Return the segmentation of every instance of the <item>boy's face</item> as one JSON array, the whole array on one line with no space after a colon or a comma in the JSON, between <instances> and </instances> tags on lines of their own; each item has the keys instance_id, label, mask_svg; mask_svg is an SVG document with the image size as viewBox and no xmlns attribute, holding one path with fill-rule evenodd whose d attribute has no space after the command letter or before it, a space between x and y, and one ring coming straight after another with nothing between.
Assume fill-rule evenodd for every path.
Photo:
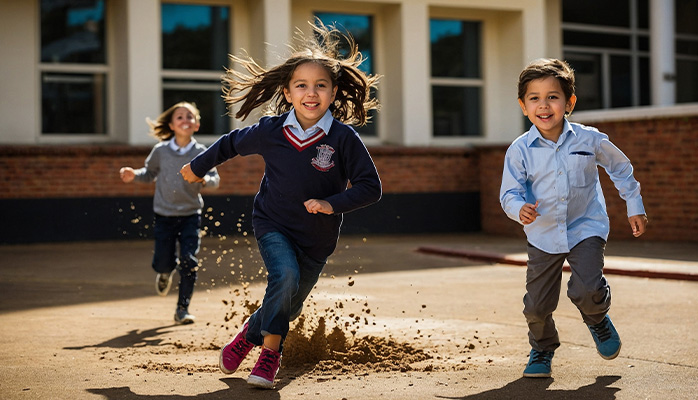
<instances>
[{"instance_id":1,"label":"boy's face","mask_svg":"<svg viewBox=\"0 0 698 400\"><path fill-rule=\"evenodd\" d=\"M169 125L170 129L174 132L176 137L190 137L199 130L200 125L194 113L186 107L179 107L173 112Z\"/></svg>"},{"instance_id":2,"label":"boy's face","mask_svg":"<svg viewBox=\"0 0 698 400\"><path fill-rule=\"evenodd\" d=\"M333 87L330 75L324 67L314 62L307 62L298 66L295 70L289 82L288 88L284 88L284 95L287 101L292 104L296 114L296 118L304 130L309 128L320 120L335 98L337 87Z\"/></svg>"},{"instance_id":3,"label":"boy's face","mask_svg":"<svg viewBox=\"0 0 698 400\"><path fill-rule=\"evenodd\" d=\"M565 113L568 113L572 111L576 102L576 96L572 95L570 99L566 99L559 81L554 77L547 77L530 81L527 86L523 101L519 98L519 103L523 113L546 139L557 141L562 131Z\"/></svg>"}]
</instances>

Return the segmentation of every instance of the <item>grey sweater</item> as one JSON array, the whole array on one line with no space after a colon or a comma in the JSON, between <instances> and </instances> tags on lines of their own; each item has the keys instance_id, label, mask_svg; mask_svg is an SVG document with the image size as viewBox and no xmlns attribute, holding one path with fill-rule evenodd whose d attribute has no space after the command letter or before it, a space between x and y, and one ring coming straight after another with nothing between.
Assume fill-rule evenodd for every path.
<instances>
[{"instance_id":1,"label":"grey sweater","mask_svg":"<svg viewBox=\"0 0 698 400\"><path fill-rule=\"evenodd\" d=\"M190 184L183 179L179 171L186 164L199 154L206 150L206 146L195 142L194 146L187 152L183 154L179 154L169 147L169 141L164 141L155 145L145 161L145 167L135 170L135 181L146 183L156 181L153 208L155 213L164 216L186 216L201 213L204 204L200 192L204 184L200 183ZM204 177L205 186L211 188L217 188L221 179L214 167Z\"/></svg>"}]
</instances>

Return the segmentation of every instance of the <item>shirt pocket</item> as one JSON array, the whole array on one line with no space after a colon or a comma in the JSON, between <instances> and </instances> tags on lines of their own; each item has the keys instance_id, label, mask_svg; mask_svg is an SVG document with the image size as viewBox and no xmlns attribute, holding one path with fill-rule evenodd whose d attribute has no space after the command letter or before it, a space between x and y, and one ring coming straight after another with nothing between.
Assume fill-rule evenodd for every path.
<instances>
[{"instance_id":1,"label":"shirt pocket","mask_svg":"<svg viewBox=\"0 0 698 400\"><path fill-rule=\"evenodd\" d=\"M568 173L570 185L574 187L584 187L590 185L596 181L597 168L595 155L591 152L587 151L572 151L570 154L568 164Z\"/></svg>"}]
</instances>

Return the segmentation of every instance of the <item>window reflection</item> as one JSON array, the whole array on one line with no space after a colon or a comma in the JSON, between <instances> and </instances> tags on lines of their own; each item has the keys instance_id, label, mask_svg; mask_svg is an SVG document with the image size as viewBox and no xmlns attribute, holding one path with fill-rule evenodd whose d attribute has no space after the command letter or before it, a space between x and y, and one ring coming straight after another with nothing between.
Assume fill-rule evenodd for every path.
<instances>
[{"instance_id":1,"label":"window reflection","mask_svg":"<svg viewBox=\"0 0 698 400\"><path fill-rule=\"evenodd\" d=\"M106 133L105 108L105 74L76 74L42 73L42 132L49 133L81 134L90 133Z\"/></svg>"},{"instance_id":2,"label":"window reflection","mask_svg":"<svg viewBox=\"0 0 698 400\"><path fill-rule=\"evenodd\" d=\"M162 4L162 50L163 69L213 70L219 71L227 65L229 26L229 11L227 7L178 4Z\"/></svg>"},{"instance_id":3,"label":"window reflection","mask_svg":"<svg viewBox=\"0 0 698 400\"><path fill-rule=\"evenodd\" d=\"M451 77L480 78L479 36L480 26L478 22L451 20L441 20L431 19L430 24L431 57L432 77Z\"/></svg>"},{"instance_id":4,"label":"window reflection","mask_svg":"<svg viewBox=\"0 0 698 400\"><path fill-rule=\"evenodd\" d=\"M433 112L433 128L434 136L444 137L451 136L455 137L462 136L477 136L481 135L480 117L481 111L480 96L480 88L476 87L464 87L432 86Z\"/></svg>"},{"instance_id":5,"label":"window reflection","mask_svg":"<svg viewBox=\"0 0 698 400\"><path fill-rule=\"evenodd\" d=\"M364 58L364 62L358 68L368 74L373 74L374 70L373 49L374 51L373 38L373 19L371 15L322 12L316 12L315 16L319 18L323 24L334 26L339 30L348 33L355 41L361 53ZM377 136L378 113L373 109L369 113L371 119L369 123L362 127L356 127L357 131L363 136ZM340 41L340 54L346 55L349 49L347 41ZM372 88L370 96L376 96L376 91Z\"/></svg>"},{"instance_id":6,"label":"window reflection","mask_svg":"<svg viewBox=\"0 0 698 400\"><path fill-rule=\"evenodd\" d=\"M87 0L59 1L41 0L41 61L56 63L105 63L104 28L104 0Z\"/></svg>"},{"instance_id":7,"label":"window reflection","mask_svg":"<svg viewBox=\"0 0 698 400\"><path fill-rule=\"evenodd\" d=\"M162 63L167 76L163 78L163 89L162 96L164 109L180 101L189 101L197 104L202 118L199 134L218 135L228 132L230 128L230 117L226 115L225 103L221 97L221 88L220 77L228 63L228 58L230 43L230 8L222 6L216 6L173 3L163 3L161 7ZM192 78L191 71L197 71L197 76Z\"/></svg>"}]
</instances>

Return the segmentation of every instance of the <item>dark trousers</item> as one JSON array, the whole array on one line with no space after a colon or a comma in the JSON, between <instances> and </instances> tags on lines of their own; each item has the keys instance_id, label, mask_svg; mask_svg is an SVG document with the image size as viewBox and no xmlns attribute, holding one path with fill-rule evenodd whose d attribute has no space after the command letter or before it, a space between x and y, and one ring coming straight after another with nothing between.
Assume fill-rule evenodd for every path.
<instances>
[{"instance_id":1,"label":"dark trousers","mask_svg":"<svg viewBox=\"0 0 698 400\"><path fill-rule=\"evenodd\" d=\"M539 351L554 351L560 344L558 333L552 315L557 307L560 295L563 263L567 260L571 268L571 276L568 283L567 295L580 312L584 323L591 325L601 322L609 310L611 303L611 291L607 281L603 274L605 241L599 237L592 237L584 240L571 249L570 253L556 254L549 254L528 244L528 264L526 276L526 293L524 297L524 313L529 329L529 341L532 347Z\"/></svg>"},{"instance_id":2,"label":"dark trousers","mask_svg":"<svg viewBox=\"0 0 698 400\"><path fill-rule=\"evenodd\" d=\"M156 214L154 220L155 249L152 264L153 269L159 273L172 273L176 267L180 275L178 307L188 308L193 292L195 283L197 279L198 261L196 257L200 246L200 235L201 217L197 214L179 217L167 217ZM177 244L179 244L179 257L177 257Z\"/></svg>"}]
</instances>

